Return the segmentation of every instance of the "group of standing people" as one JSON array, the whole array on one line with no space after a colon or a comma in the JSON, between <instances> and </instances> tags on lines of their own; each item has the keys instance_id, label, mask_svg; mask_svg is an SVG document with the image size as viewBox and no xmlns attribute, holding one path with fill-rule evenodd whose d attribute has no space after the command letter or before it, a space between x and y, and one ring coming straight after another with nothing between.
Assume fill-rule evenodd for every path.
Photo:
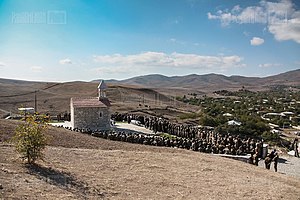
<instances>
[{"instance_id":1,"label":"group of standing people","mask_svg":"<svg viewBox=\"0 0 300 200\"><path fill-rule=\"evenodd\" d=\"M228 133L224 134L218 133L214 130L207 127L201 127L185 124L181 124L175 123L163 118L159 117L127 113L116 113L111 116L114 121L121 121L129 123L133 120L138 121L140 125L141 125L155 133L167 133L175 137L175 139L166 138L162 140L163 146L176 147L176 146L201 152L220 154L243 155L250 154L249 164L250 163L258 166L259 159L263 159L263 142L264 141L248 137L243 139L241 136L235 136ZM270 169L272 161L274 164L274 170L277 171L279 156L277 151L274 148L264 159L266 169ZM298 140L296 137L291 147L295 150L295 157L299 157L298 146ZM156 145L160 143L155 140L154 144Z\"/></svg>"},{"instance_id":2,"label":"group of standing people","mask_svg":"<svg viewBox=\"0 0 300 200\"><path fill-rule=\"evenodd\" d=\"M168 134L178 138L182 138L185 144L193 150L201 152L219 154L242 155L250 154L251 153L256 155L256 158L262 158L262 153L263 141L256 139L247 137L243 137L236 135L232 135L229 133L222 134L215 131L215 130L208 127L203 127L195 126L187 124L182 124L171 122L168 120L160 117L141 115L134 114L128 113L116 113L112 115L112 119L116 121L121 121L129 123L134 120L137 121L146 128L153 131L155 133L168 133ZM166 141L171 146L174 141L170 139Z\"/></svg>"}]
</instances>

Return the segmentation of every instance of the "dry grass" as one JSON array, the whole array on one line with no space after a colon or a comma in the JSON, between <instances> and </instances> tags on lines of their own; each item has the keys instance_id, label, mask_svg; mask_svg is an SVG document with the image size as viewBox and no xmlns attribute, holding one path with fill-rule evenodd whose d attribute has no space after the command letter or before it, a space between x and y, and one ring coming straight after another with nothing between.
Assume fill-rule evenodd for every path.
<instances>
[{"instance_id":1,"label":"dry grass","mask_svg":"<svg viewBox=\"0 0 300 200\"><path fill-rule=\"evenodd\" d=\"M18 113L18 107L34 107L34 91L38 89L37 96L37 108L39 112L48 113L55 116L60 113L70 112L69 107L71 97L90 96L97 97L97 83L79 82L72 82L68 83L58 83L60 84L52 83L14 83L0 84L0 90L1 94L0 103L0 118L3 111ZM174 102L174 98L169 95L160 93L152 89L146 88L140 88L129 86L110 85L107 92L107 95L112 103L112 112L118 111L139 110L143 109L147 110L155 107L160 108L165 107L168 105L172 105L175 107L182 107L186 109L186 105L180 102ZM18 94L27 94L15 97ZM44 89L49 87L51 88L44 90Z\"/></svg>"},{"instance_id":2,"label":"dry grass","mask_svg":"<svg viewBox=\"0 0 300 200\"><path fill-rule=\"evenodd\" d=\"M45 151L46 159L37 166L33 167L24 166L21 162L11 146L4 143L0 144L0 175L3 188L0 192L2 199L136 199L299 199L300 180L281 174L270 171L237 161L185 150L159 147L155 147L111 141L98 138L57 128L51 128L47 133L52 137L52 141ZM7 130L13 130L17 123L15 122L7 124L7 121L0 120L1 139L4 135L3 128Z\"/></svg>"}]
</instances>

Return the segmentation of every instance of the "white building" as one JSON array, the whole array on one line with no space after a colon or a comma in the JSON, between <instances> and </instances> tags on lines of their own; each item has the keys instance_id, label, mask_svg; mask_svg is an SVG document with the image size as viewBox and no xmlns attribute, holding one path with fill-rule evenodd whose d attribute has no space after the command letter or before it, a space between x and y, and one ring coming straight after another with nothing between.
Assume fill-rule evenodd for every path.
<instances>
[{"instance_id":1,"label":"white building","mask_svg":"<svg viewBox=\"0 0 300 200\"><path fill-rule=\"evenodd\" d=\"M227 125L234 126L239 126L243 123L233 120L231 120L227 122L229 124Z\"/></svg>"}]
</instances>

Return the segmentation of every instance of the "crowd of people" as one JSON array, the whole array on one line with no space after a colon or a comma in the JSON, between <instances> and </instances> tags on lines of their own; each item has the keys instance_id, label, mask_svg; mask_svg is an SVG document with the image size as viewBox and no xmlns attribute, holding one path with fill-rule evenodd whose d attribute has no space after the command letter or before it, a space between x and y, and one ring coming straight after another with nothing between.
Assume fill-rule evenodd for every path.
<instances>
[{"instance_id":1,"label":"crowd of people","mask_svg":"<svg viewBox=\"0 0 300 200\"><path fill-rule=\"evenodd\" d=\"M218 133L211 128L195 126L186 124L173 123L166 119L159 117L150 116L142 115L137 115L125 113L116 113L112 115L112 120L130 123L132 120L139 121L141 125L148 129L153 131L153 133L167 133L173 137L165 139L163 138L154 143L165 144L161 146L179 147L184 146L181 148L184 148L207 153L241 155L251 154L252 159L254 164L258 164L258 158L262 158L262 151L263 141L252 138L243 138L239 136L230 135L230 133L224 134Z\"/></svg>"},{"instance_id":2,"label":"crowd of people","mask_svg":"<svg viewBox=\"0 0 300 200\"><path fill-rule=\"evenodd\" d=\"M175 148L179 148L206 153L238 155L245 155L250 154L249 163L251 164L258 165L258 161L263 155L263 141L257 139L235 135L231 135L230 133L222 134L217 132L212 128L195 126L187 124L179 124L160 117L122 113L116 113L112 115L112 120L118 122L124 122L129 123L133 122L150 130L152 130L153 134L138 133L129 130L123 131L115 129L105 131L101 130L79 129L68 129L78 132L86 133L93 136L111 140L147 145L170 147ZM275 149L265 157L265 165L268 170L272 162L274 162L274 168L277 172L278 155Z\"/></svg>"}]
</instances>

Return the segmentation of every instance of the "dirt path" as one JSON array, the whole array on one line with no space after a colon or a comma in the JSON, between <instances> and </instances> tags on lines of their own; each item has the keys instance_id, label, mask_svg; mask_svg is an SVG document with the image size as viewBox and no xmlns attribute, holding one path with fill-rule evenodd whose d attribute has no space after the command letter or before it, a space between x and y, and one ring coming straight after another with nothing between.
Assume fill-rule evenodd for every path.
<instances>
[{"instance_id":1,"label":"dirt path","mask_svg":"<svg viewBox=\"0 0 300 200\"><path fill-rule=\"evenodd\" d=\"M133 124L123 123L116 123L114 128L115 130L119 130L122 131L122 130L134 132L148 134L154 134L154 132L142 126L138 126Z\"/></svg>"}]
</instances>

